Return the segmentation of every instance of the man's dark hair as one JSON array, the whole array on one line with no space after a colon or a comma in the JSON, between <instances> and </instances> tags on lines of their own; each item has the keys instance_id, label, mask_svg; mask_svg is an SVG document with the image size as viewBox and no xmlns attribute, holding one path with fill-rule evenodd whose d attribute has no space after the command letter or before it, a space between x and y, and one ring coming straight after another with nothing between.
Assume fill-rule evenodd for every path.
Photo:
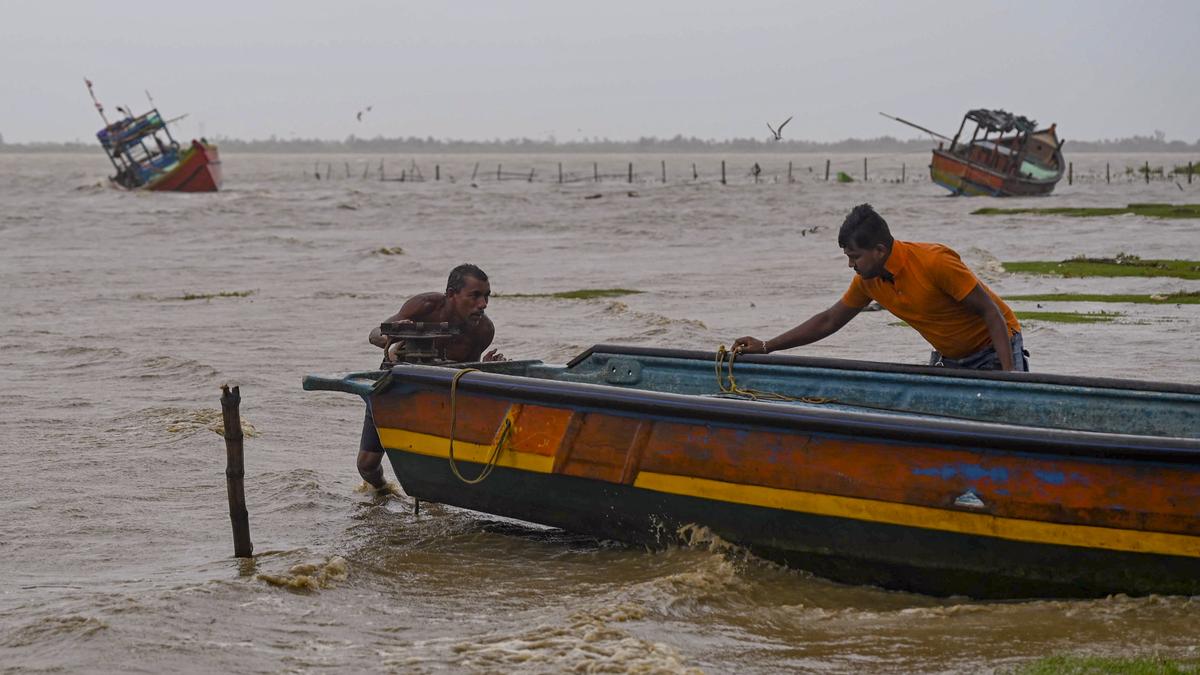
<instances>
[{"instance_id":1,"label":"man's dark hair","mask_svg":"<svg viewBox=\"0 0 1200 675\"><path fill-rule=\"evenodd\" d=\"M838 237L838 245L843 248L871 249L880 244L884 244L887 248L891 248L894 240L884 219L868 204L864 203L855 207L845 219L840 229Z\"/></svg>"},{"instance_id":2,"label":"man's dark hair","mask_svg":"<svg viewBox=\"0 0 1200 675\"><path fill-rule=\"evenodd\" d=\"M449 275L446 288L446 293L455 293L462 289L465 284L465 277L472 277L482 282L488 282L488 276L478 267L472 264L461 264L453 269Z\"/></svg>"}]
</instances>

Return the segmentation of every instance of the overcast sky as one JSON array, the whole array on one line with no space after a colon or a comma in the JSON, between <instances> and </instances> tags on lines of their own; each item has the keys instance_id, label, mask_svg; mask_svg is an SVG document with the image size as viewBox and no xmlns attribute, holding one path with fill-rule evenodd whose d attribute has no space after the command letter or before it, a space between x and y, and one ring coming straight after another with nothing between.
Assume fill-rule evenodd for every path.
<instances>
[{"instance_id":1,"label":"overcast sky","mask_svg":"<svg viewBox=\"0 0 1200 675\"><path fill-rule=\"evenodd\" d=\"M787 138L823 141L889 135L910 139L921 135L876 114L882 110L951 135L968 107L1002 107L1045 123L1058 122L1060 136L1087 140L1166 132L1167 139L1200 140L1200 0L988 2L827 0L766 2L697 0L472 2L439 1L269 0L158 2L0 0L0 133L7 142L90 140L100 124L82 81L88 76L110 114L117 104L145 109L147 88L166 117L188 113L180 134L251 138L411 136L470 139L528 137L636 139L641 136L767 137L766 123L795 117L784 133Z\"/></svg>"}]
</instances>

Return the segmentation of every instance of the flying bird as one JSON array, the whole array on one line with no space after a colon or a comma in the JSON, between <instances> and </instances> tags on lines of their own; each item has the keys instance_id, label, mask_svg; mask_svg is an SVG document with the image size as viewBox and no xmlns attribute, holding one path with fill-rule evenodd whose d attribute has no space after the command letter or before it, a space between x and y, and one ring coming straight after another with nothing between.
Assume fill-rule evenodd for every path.
<instances>
[{"instance_id":1,"label":"flying bird","mask_svg":"<svg viewBox=\"0 0 1200 675\"><path fill-rule=\"evenodd\" d=\"M778 141L782 140L782 132L784 127L787 123L791 121L792 117L790 117L779 125L778 129L772 127L770 123L767 123L768 129L772 132L773 140Z\"/></svg>"},{"instance_id":2,"label":"flying bird","mask_svg":"<svg viewBox=\"0 0 1200 675\"><path fill-rule=\"evenodd\" d=\"M358 111L356 115L357 121L361 122L365 112L370 112L374 106L369 105L363 110Z\"/></svg>"}]
</instances>

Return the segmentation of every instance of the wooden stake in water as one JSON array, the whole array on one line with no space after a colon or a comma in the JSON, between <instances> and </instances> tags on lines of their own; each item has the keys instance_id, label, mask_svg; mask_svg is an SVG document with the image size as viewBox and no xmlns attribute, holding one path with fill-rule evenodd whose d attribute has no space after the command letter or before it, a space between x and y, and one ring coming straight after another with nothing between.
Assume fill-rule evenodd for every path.
<instances>
[{"instance_id":1,"label":"wooden stake in water","mask_svg":"<svg viewBox=\"0 0 1200 675\"><path fill-rule=\"evenodd\" d=\"M828 159L826 160L825 171L825 181L828 182L830 173L830 160Z\"/></svg>"},{"instance_id":2,"label":"wooden stake in water","mask_svg":"<svg viewBox=\"0 0 1200 675\"><path fill-rule=\"evenodd\" d=\"M906 163L902 163L902 165L901 184L906 183Z\"/></svg>"},{"instance_id":3,"label":"wooden stake in water","mask_svg":"<svg viewBox=\"0 0 1200 675\"><path fill-rule=\"evenodd\" d=\"M252 556L253 548L250 537L247 511L244 493L243 435L240 420L240 389L236 386L231 389L228 385L223 385L221 400L227 456L227 467L226 472L228 499L234 539L235 557L248 558Z\"/></svg>"},{"instance_id":4,"label":"wooden stake in water","mask_svg":"<svg viewBox=\"0 0 1200 675\"><path fill-rule=\"evenodd\" d=\"M868 161L866 157L864 157L863 162L863 169L864 167L863 178L865 183L868 179Z\"/></svg>"},{"instance_id":5,"label":"wooden stake in water","mask_svg":"<svg viewBox=\"0 0 1200 675\"><path fill-rule=\"evenodd\" d=\"M1073 186L1073 162L1069 162L1068 169L1068 184Z\"/></svg>"},{"instance_id":6,"label":"wooden stake in water","mask_svg":"<svg viewBox=\"0 0 1200 675\"><path fill-rule=\"evenodd\" d=\"M721 165L721 181L722 185L727 185L726 178L726 165L724 160L722 160Z\"/></svg>"},{"instance_id":7,"label":"wooden stake in water","mask_svg":"<svg viewBox=\"0 0 1200 675\"><path fill-rule=\"evenodd\" d=\"M666 182L666 175L665 160L662 160L661 165L662 172L661 175L661 181L664 185Z\"/></svg>"},{"instance_id":8,"label":"wooden stake in water","mask_svg":"<svg viewBox=\"0 0 1200 675\"><path fill-rule=\"evenodd\" d=\"M788 169L788 183L790 184L794 182L793 173L793 162L789 160Z\"/></svg>"},{"instance_id":9,"label":"wooden stake in water","mask_svg":"<svg viewBox=\"0 0 1200 675\"><path fill-rule=\"evenodd\" d=\"M593 165L594 182L599 182L598 165L598 163L594 162Z\"/></svg>"},{"instance_id":10,"label":"wooden stake in water","mask_svg":"<svg viewBox=\"0 0 1200 675\"><path fill-rule=\"evenodd\" d=\"M1110 184L1111 182L1110 169L1110 164L1106 162L1106 184Z\"/></svg>"},{"instance_id":11,"label":"wooden stake in water","mask_svg":"<svg viewBox=\"0 0 1200 675\"><path fill-rule=\"evenodd\" d=\"M435 165L435 181L440 181L440 165L436 164Z\"/></svg>"},{"instance_id":12,"label":"wooden stake in water","mask_svg":"<svg viewBox=\"0 0 1200 675\"><path fill-rule=\"evenodd\" d=\"M563 183L563 177L562 164L560 161L558 164L558 183L561 184Z\"/></svg>"},{"instance_id":13,"label":"wooden stake in water","mask_svg":"<svg viewBox=\"0 0 1200 675\"><path fill-rule=\"evenodd\" d=\"M633 183L633 165L631 161L628 165L628 183Z\"/></svg>"},{"instance_id":14,"label":"wooden stake in water","mask_svg":"<svg viewBox=\"0 0 1200 675\"><path fill-rule=\"evenodd\" d=\"M1188 163L1188 184L1190 185L1192 182L1193 164L1190 160Z\"/></svg>"},{"instance_id":15,"label":"wooden stake in water","mask_svg":"<svg viewBox=\"0 0 1200 675\"><path fill-rule=\"evenodd\" d=\"M1150 168L1147 160L1144 167L1145 175L1145 181L1148 185L1150 181Z\"/></svg>"}]
</instances>

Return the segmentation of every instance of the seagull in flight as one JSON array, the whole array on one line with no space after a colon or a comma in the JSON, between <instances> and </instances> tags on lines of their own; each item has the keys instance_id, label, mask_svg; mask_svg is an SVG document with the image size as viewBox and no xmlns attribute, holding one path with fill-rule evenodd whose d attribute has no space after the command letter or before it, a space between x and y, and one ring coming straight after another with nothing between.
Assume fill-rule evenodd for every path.
<instances>
[{"instance_id":1,"label":"seagull in flight","mask_svg":"<svg viewBox=\"0 0 1200 675\"><path fill-rule=\"evenodd\" d=\"M790 117L779 125L778 129L772 127L770 123L767 123L768 129L772 132L773 140L778 141L782 140L782 133L784 126L791 121L792 117Z\"/></svg>"},{"instance_id":2,"label":"seagull in flight","mask_svg":"<svg viewBox=\"0 0 1200 675\"><path fill-rule=\"evenodd\" d=\"M374 106L368 105L365 110L361 110L357 112L356 117L358 122L361 122L365 112L370 112Z\"/></svg>"}]
</instances>

